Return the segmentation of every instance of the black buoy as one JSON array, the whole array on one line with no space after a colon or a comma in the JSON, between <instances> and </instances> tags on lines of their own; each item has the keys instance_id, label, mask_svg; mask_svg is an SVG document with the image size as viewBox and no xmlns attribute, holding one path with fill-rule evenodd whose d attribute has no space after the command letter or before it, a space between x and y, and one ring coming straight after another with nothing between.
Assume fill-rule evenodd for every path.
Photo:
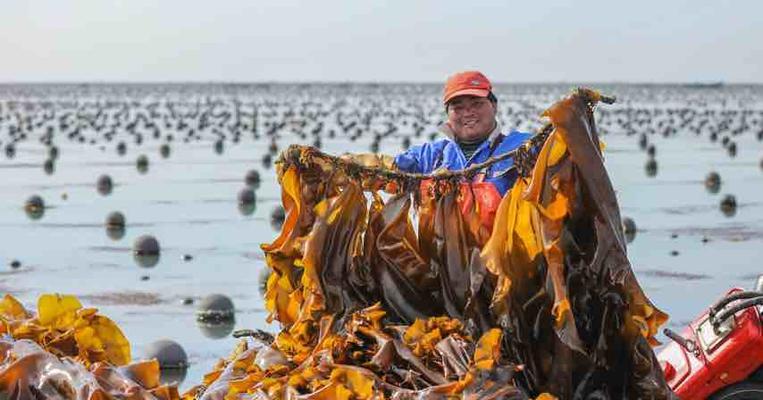
<instances>
[{"instance_id":1,"label":"black buoy","mask_svg":"<svg viewBox=\"0 0 763 400\"><path fill-rule=\"evenodd\" d=\"M136 168L139 173L144 174L148 171L149 163L148 157L145 155L141 155L137 158L136 163Z\"/></svg>"},{"instance_id":2,"label":"black buoy","mask_svg":"<svg viewBox=\"0 0 763 400\"><path fill-rule=\"evenodd\" d=\"M121 212L117 211L113 211L107 215L106 219L105 224L107 228L125 228L125 217Z\"/></svg>"},{"instance_id":3,"label":"black buoy","mask_svg":"<svg viewBox=\"0 0 763 400\"><path fill-rule=\"evenodd\" d=\"M98 193L104 196L108 195L112 192L113 184L112 180L110 176L105 174L98 177L96 185Z\"/></svg>"},{"instance_id":4,"label":"black buoy","mask_svg":"<svg viewBox=\"0 0 763 400\"><path fill-rule=\"evenodd\" d=\"M670 253L671 256L678 256L679 254L680 253L676 250L672 250Z\"/></svg>"},{"instance_id":5,"label":"black buoy","mask_svg":"<svg viewBox=\"0 0 763 400\"><path fill-rule=\"evenodd\" d=\"M166 385L179 387L185 379L187 374L188 370L187 368L177 369L179 368L166 368L164 369L160 369L160 383Z\"/></svg>"},{"instance_id":6,"label":"black buoy","mask_svg":"<svg viewBox=\"0 0 763 400\"><path fill-rule=\"evenodd\" d=\"M707 191L714 194L718 193L720 189L721 185L721 178L719 174L714 171L710 171L705 178L704 184Z\"/></svg>"},{"instance_id":7,"label":"black buoy","mask_svg":"<svg viewBox=\"0 0 763 400\"><path fill-rule=\"evenodd\" d=\"M199 304L196 314L198 320L228 320L234 318L234 306L232 300L227 296L220 294L211 294L202 299Z\"/></svg>"},{"instance_id":8,"label":"black buoy","mask_svg":"<svg viewBox=\"0 0 763 400\"><path fill-rule=\"evenodd\" d=\"M734 157L737 155L737 147L736 142L731 141L728 145L727 148L727 152L729 156L733 158Z\"/></svg>"},{"instance_id":9,"label":"black buoy","mask_svg":"<svg viewBox=\"0 0 763 400\"><path fill-rule=\"evenodd\" d=\"M252 169L247 172L245 176L245 181L246 185L257 188L260 184L261 182L261 178L259 172L256 170Z\"/></svg>"},{"instance_id":10,"label":"black buoy","mask_svg":"<svg viewBox=\"0 0 763 400\"><path fill-rule=\"evenodd\" d=\"M278 206L274 207L271 213L270 218L270 223L274 230L280 231L285 220L285 212L282 206Z\"/></svg>"},{"instance_id":11,"label":"black buoy","mask_svg":"<svg viewBox=\"0 0 763 400\"><path fill-rule=\"evenodd\" d=\"M159 365L160 371L160 381L162 384L179 386L185 379L189 365L187 354L181 345L174 341L167 339L163 339L153 342L147 346L144 354L144 358L149 359L156 359ZM127 370L128 377L139 383L142 383L139 376L131 376L129 370Z\"/></svg>"},{"instance_id":12,"label":"black buoy","mask_svg":"<svg viewBox=\"0 0 763 400\"><path fill-rule=\"evenodd\" d=\"M207 337L215 339L226 337L232 332L235 324L235 310L232 300L227 296L220 294L212 294L202 299L199 303L196 313L197 324L204 335Z\"/></svg>"},{"instance_id":13,"label":"black buoy","mask_svg":"<svg viewBox=\"0 0 763 400\"><path fill-rule=\"evenodd\" d=\"M623 217L622 222L622 226L625 237L627 242L630 243L634 240L636 235L637 229L635 222L632 218L627 217Z\"/></svg>"},{"instance_id":14,"label":"black buoy","mask_svg":"<svg viewBox=\"0 0 763 400\"><path fill-rule=\"evenodd\" d=\"M123 214L117 211L113 211L107 215L105 222L106 233L109 238L115 241L121 240L124 236L126 228L125 218Z\"/></svg>"},{"instance_id":15,"label":"black buoy","mask_svg":"<svg viewBox=\"0 0 763 400\"><path fill-rule=\"evenodd\" d=\"M108 227L107 225L106 229L106 233L109 238L114 241L118 241L122 239L124 237L126 230L124 227Z\"/></svg>"},{"instance_id":16,"label":"black buoy","mask_svg":"<svg viewBox=\"0 0 763 400\"><path fill-rule=\"evenodd\" d=\"M159 149L161 157L166 159L167 158L170 156L171 150L169 144L164 143L166 144L162 144Z\"/></svg>"},{"instance_id":17,"label":"black buoy","mask_svg":"<svg viewBox=\"0 0 763 400\"><path fill-rule=\"evenodd\" d=\"M52 175L55 171L55 165L54 160L53 158L49 158L45 160L43 164L43 168L44 172L48 175Z\"/></svg>"},{"instance_id":18,"label":"black buoy","mask_svg":"<svg viewBox=\"0 0 763 400\"><path fill-rule=\"evenodd\" d=\"M256 208L256 196L254 190L249 187L245 187L240 190L237 196L237 204L240 214L247 216L253 214Z\"/></svg>"},{"instance_id":19,"label":"black buoy","mask_svg":"<svg viewBox=\"0 0 763 400\"><path fill-rule=\"evenodd\" d=\"M245 187L238 192L237 199L238 204L250 204L256 202L256 196L254 191L250 187Z\"/></svg>"},{"instance_id":20,"label":"black buoy","mask_svg":"<svg viewBox=\"0 0 763 400\"><path fill-rule=\"evenodd\" d=\"M21 262L18 260L12 260L10 263L10 267L15 270L15 269L19 269L21 266Z\"/></svg>"},{"instance_id":21,"label":"black buoy","mask_svg":"<svg viewBox=\"0 0 763 400\"><path fill-rule=\"evenodd\" d=\"M189 262L193 260L193 256L189 254L185 254L182 256L182 260L186 262Z\"/></svg>"},{"instance_id":22,"label":"black buoy","mask_svg":"<svg viewBox=\"0 0 763 400\"><path fill-rule=\"evenodd\" d=\"M654 157L656 154L656 146L653 144L649 144L647 148L647 153L650 157Z\"/></svg>"},{"instance_id":23,"label":"black buoy","mask_svg":"<svg viewBox=\"0 0 763 400\"><path fill-rule=\"evenodd\" d=\"M142 235L136 239L133 245L133 255L136 262L142 267L150 268L154 266L158 263L160 256L160 245L155 237L148 235Z\"/></svg>"},{"instance_id":24,"label":"black buoy","mask_svg":"<svg viewBox=\"0 0 763 400\"><path fill-rule=\"evenodd\" d=\"M122 141L118 143L116 149L117 153L119 156L123 156L125 155L127 150L127 146L125 142Z\"/></svg>"},{"instance_id":25,"label":"black buoy","mask_svg":"<svg viewBox=\"0 0 763 400\"><path fill-rule=\"evenodd\" d=\"M212 339L220 339L224 338L229 337L233 330L235 326L235 320L229 321L223 321L212 323L201 321L197 321L197 325L199 328L203 336Z\"/></svg>"},{"instance_id":26,"label":"black buoy","mask_svg":"<svg viewBox=\"0 0 763 400\"><path fill-rule=\"evenodd\" d=\"M45 209L45 204L43 199L38 195L33 195L27 198L24 204L24 209L27 215L30 219L35 220L40 219L44 215Z\"/></svg>"},{"instance_id":27,"label":"black buoy","mask_svg":"<svg viewBox=\"0 0 763 400\"><path fill-rule=\"evenodd\" d=\"M647 176L650 177L655 177L657 174L658 169L658 165L656 160L652 158L651 158L646 162L645 167L645 171Z\"/></svg>"},{"instance_id":28,"label":"black buoy","mask_svg":"<svg viewBox=\"0 0 763 400\"><path fill-rule=\"evenodd\" d=\"M735 216L737 207L737 202L735 196L730 194L726 194L720 203L720 208L723 214L728 217Z\"/></svg>"},{"instance_id":29,"label":"black buoy","mask_svg":"<svg viewBox=\"0 0 763 400\"><path fill-rule=\"evenodd\" d=\"M159 363L161 369L170 368L188 368L188 360L187 355L183 348L178 343L168 339L163 339L154 342L148 345L145 352L145 359L156 359Z\"/></svg>"},{"instance_id":30,"label":"black buoy","mask_svg":"<svg viewBox=\"0 0 763 400\"><path fill-rule=\"evenodd\" d=\"M244 216L250 216L255 213L256 207L256 203L238 203L237 207L239 211L240 214Z\"/></svg>"},{"instance_id":31,"label":"black buoy","mask_svg":"<svg viewBox=\"0 0 763 400\"><path fill-rule=\"evenodd\" d=\"M160 252L160 246L158 241L153 236L147 235L142 235L136 239L133 248L135 254L142 255L158 255Z\"/></svg>"}]
</instances>

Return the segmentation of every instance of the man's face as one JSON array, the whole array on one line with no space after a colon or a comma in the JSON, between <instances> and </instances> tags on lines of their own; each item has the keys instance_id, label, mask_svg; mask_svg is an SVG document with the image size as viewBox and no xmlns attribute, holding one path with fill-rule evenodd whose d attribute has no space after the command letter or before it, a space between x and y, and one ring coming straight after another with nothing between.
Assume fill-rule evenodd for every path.
<instances>
[{"instance_id":1,"label":"man's face","mask_svg":"<svg viewBox=\"0 0 763 400\"><path fill-rule=\"evenodd\" d=\"M448 104L448 122L457 139L464 141L472 141L485 138L489 135L494 128L496 112L496 105L486 98L468 95L463 95L452 99Z\"/></svg>"}]
</instances>

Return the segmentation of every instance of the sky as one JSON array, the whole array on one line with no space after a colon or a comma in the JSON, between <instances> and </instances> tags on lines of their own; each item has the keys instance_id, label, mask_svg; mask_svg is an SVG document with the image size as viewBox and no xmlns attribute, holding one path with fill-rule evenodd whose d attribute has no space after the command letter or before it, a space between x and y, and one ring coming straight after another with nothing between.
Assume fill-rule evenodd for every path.
<instances>
[{"instance_id":1,"label":"sky","mask_svg":"<svg viewBox=\"0 0 763 400\"><path fill-rule=\"evenodd\" d=\"M722 82L733 83L763 83L763 0L651 0L633 1L601 0L485 1L409 0L405 1L317 0L1 0L0 5L0 82L317 82L441 82L456 70L479 69L495 82Z\"/></svg>"}]
</instances>

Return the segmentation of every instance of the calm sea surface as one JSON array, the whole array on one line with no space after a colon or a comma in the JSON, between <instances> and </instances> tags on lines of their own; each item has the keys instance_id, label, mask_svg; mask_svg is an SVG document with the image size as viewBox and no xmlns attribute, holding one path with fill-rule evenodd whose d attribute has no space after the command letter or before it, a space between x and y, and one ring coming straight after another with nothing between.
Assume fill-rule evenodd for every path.
<instances>
[{"instance_id":1,"label":"calm sea surface","mask_svg":"<svg viewBox=\"0 0 763 400\"><path fill-rule=\"evenodd\" d=\"M86 306L95 307L118 323L132 343L134 356L140 358L149 343L167 337L184 346L192 364L181 388L200 382L202 374L235 346L229 327L216 330L196 325L195 309L202 297L217 293L228 295L236 305L235 328L261 328L275 333L277 326L268 325L258 281L265 264L259 246L277 236L270 222L271 211L280 204L280 190L266 156L293 143L313 144L318 137L324 152L368 152L376 142L380 153L400 153L407 137L413 145L427 141L444 115L438 102L440 85L0 85L0 293L12 293L34 310L38 295L53 292L76 294ZM606 163L624 215L633 218L639 229L628 250L633 268L648 296L671 316L668 326L682 327L725 291L734 286L750 287L763 268L763 141L763 86L726 86L722 87L591 85L618 97L618 104L599 109L599 124L607 144ZM568 91L572 85L506 85L498 88L501 119L506 129L533 130L539 126L538 113ZM159 263L150 269L137 265L131 250L136 237L148 234L157 237L162 249ZM254 212L242 214L237 204L237 193L246 187L244 177L252 169L261 174ZM103 223L111 211L122 211L128 223L123 238L109 238ZM41 195L47 208L39 219L29 218L23 205L30 195ZM648 176L644 168L649 156L638 144L642 134L655 149L657 176ZM733 215L723 214L718 205L726 194L734 195L738 206ZM110 195L98 194L96 180L105 173L115 182ZM723 183L715 194L702 183L711 170L720 174ZM50 156L48 142L59 148L53 171L43 168ZM148 170L141 174L135 166L140 154L149 157ZM160 146L168 142L171 152L167 158L160 156ZM123 156L116 149L121 141L127 147ZM734 157L728 154L732 142L737 151Z\"/></svg>"}]
</instances>

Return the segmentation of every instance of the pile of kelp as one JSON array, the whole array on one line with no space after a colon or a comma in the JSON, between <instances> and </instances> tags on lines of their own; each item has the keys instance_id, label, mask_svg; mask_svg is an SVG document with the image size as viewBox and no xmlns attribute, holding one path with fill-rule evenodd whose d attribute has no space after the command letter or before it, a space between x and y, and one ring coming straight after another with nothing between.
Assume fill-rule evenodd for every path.
<instances>
[{"instance_id":1,"label":"pile of kelp","mask_svg":"<svg viewBox=\"0 0 763 400\"><path fill-rule=\"evenodd\" d=\"M523 398L529 396L569 399L663 399L672 397L651 348L657 329L668 317L649 302L637 282L628 262L617 201L604 166L592 110L601 97L597 92L581 89L546 110L550 126L513 156L522 176L501 202L491 231L486 231L474 207L462 207L463 201L471 201L465 179L483 165L458 173L441 172L428 177L394 171L385 157L332 157L309 147L291 146L279 160L278 171L287 218L276 241L262 247L272 274L267 283L266 306L282 329L271 343L261 343L258 349L247 349L220 363L199 390L231 394L257 394L254 398L431 398ZM421 195L418 184L425 178L435 182L429 195ZM382 190L393 193L386 201Z\"/></svg>"},{"instance_id":2,"label":"pile of kelp","mask_svg":"<svg viewBox=\"0 0 763 400\"><path fill-rule=\"evenodd\" d=\"M272 273L267 283L266 306L281 329L275 337L256 331L208 373L202 383L183 394L182 399L412 399L437 398L508 399L672 399L650 345L667 316L650 303L637 283L628 261L617 202L604 166L592 110L601 97L597 92L581 89L546 110L550 125L512 155L521 177L501 202L490 230L482 223L474 199L466 180L496 159L460 172L440 172L427 176L397 172L383 156L332 157L310 147L293 146L280 156L278 171L286 217L280 236L262 247ZM42 296L35 317L8 295L0 306L0 391L11 394L10 398L178 398L176 389L159 384L156 362L130 364L129 346L116 325L70 297ZM427 194L420 191L422 180L429 180Z\"/></svg>"},{"instance_id":3,"label":"pile of kelp","mask_svg":"<svg viewBox=\"0 0 763 400\"><path fill-rule=\"evenodd\" d=\"M157 360L132 362L129 343L115 323L92 308L84 308L74 296L40 295L36 314L26 310L20 302L10 295L5 295L0 302L0 399L61 399L102 400L114 398L171 400L179 398L177 387L160 384L160 369Z\"/></svg>"}]
</instances>

